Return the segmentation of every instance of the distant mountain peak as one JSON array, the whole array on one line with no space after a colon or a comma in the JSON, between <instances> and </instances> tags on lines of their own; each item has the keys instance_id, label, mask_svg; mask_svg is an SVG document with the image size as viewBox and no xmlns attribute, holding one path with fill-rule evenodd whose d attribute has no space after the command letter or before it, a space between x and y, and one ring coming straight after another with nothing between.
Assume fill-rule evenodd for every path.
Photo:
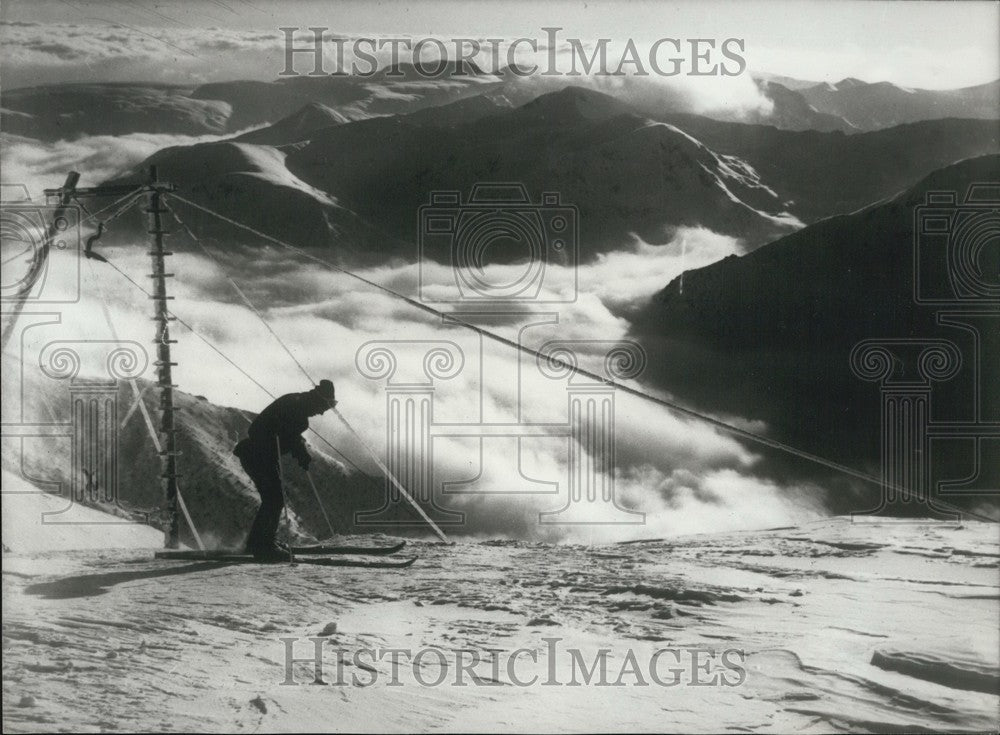
<instances>
[{"instance_id":1,"label":"distant mountain peak","mask_svg":"<svg viewBox=\"0 0 1000 735\"><path fill-rule=\"evenodd\" d=\"M804 80L792 77L760 71L752 73L752 78L757 82L769 82L779 84L788 89L796 91L807 88L817 86L820 82L808 80Z\"/></svg>"},{"instance_id":2,"label":"distant mountain peak","mask_svg":"<svg viewBox=\"0 0 1000 735\"><path fill-rule=\"evenodd\" d=\"M510 103L500 95L496 100L492 95L482 94L460 99L443 105L427 107L408 114L403 117L408 121L420 124L443 125L454 125L473 121L511 108Z\"/></svg>"},{"instance_id":3,"label":"distant mountain peak","mask_svg":"<svg viewBox=\"0 0 1000 735\"><path fill-rule=\"evenodd\" d=\"M406 81L425 80L430 78L471 77L493 77L497 75L484 70L471 60L448 60L440 70L438 62L425 62L421 64L422 74L417 68L415 64L406 62L388 65L380 69L373 75L373 79L393 81L392 80Z\"/></svg>"},{"instance_id":4,"label":"distant mountain peak","mask_svg":"<svg viewBox=\"0 0 1000 735\"><path fill-rule=\"evenodd\" d=\"M270 145L283 145L308 139L312 134L324 128L345 123L350 121L345 115L330 107L319 102L312 101L305 104L296 111L269 126L248 132L235 139L241 142Z\"/></svg>"},{"instance_id":5,"label":"distant mountain peak","mask_svg":"<svg viewBox=\"0 0 1000 735\"><path fill-rule=\"evenodd\" d=\"M1000 106L1000 85L981 85L959 89L924 89L907 87L887 81L865 82L848 76L835 84L826 83L802 90L801 95L818 111L838 116L860 130L875 130L894 127L906 123L945 118L997 119Z\"/></svg>"},{"instance_id":6,"label":"distant mountain peak","mask_svg":"<svg viewBox=\"0 0 1000 735\"><path fill-rule=\"evenodd\" d=\"M314 101L306 103L300 110L299 113L303 113L307 111L330 111L331 108L319 102Z\"/></svg>"},{"instance_id":7,"label":"distant mountain peak","mask_svg":"<svg viewBox=\"0 0 1000 735\"><path fill-rule=\"evenodd\" d=\"M632 111L628 105L609 95L579 86L568 86L560 90L542 95L524 105L520 109L523 113L543 117L548 120L557 120L574 121L585 119L599 121Z\"/></svg>"},{"instance_id":8,"label":"distant mountain peak","mask_svg":"<svg viewBox=\"0 0 1000 735\"><path fill-rule=\"evenodd\" d=\"M854 77L846 77L834 85L836 89L840 90L862 86L866 86L867 83Z\"/></svg>"},{"instance_id":9,"label":"distant mountain peak","mask_svg":"<svg viewBox=\"0 0 1000 735\"><path fill-rule=\"evenodd\" d=\"M347 118L342 114L334 109L322 103L313 101L306 104L296 112L285 119L304 121L312 121L327 120L338 123L346 122Z\"/></svg>"}]
</instances>

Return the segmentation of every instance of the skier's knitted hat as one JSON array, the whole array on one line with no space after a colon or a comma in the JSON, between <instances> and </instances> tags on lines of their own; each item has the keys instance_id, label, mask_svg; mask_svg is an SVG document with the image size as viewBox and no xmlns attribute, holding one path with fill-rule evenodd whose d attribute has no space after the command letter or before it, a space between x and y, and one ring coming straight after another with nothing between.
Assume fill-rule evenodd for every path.
<instances>
[{"instance_id":1,"label":"skier's knitted hat","mask_svg":"<svg viewBox=\"0 0 1000 735\"><path fill-rule=\"evenodd\" d=\"M326 402L332 406L335 401L335 392L334 385L331 380L323 379L313 388L313 392L325 400Z\"/></svg>"}]
</instances>

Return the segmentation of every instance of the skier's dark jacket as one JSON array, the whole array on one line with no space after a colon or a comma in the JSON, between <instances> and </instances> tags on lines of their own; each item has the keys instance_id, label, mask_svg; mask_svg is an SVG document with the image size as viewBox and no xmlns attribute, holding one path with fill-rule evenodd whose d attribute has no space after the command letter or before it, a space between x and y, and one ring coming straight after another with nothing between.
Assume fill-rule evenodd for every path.
<instances>
[{"instance_id":1,"label":"skier's dark jacket","mask_svg":"<svg viewBox=\"0 0 1000 735\"><path fill-rule=\"evenodd\" d=\"M251 423L248 430L248 439L241 441L234 450L235 455L243 457L243 452L250 452L261 460L276 461L278 446L282 454L290 454L301 463L308 464L310 460L302 434L309 428L308 418L314 413L311 393L290 393L277 398L260 413Z\"/></svg>"}]
</instances>

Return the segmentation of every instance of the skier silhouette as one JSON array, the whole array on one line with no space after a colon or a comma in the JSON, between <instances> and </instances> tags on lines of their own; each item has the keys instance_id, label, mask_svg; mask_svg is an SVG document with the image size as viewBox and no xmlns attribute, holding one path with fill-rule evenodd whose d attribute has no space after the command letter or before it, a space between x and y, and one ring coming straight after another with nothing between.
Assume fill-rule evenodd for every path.
<instances>
[{"instance_id":1,"label":"skier silhouette","mask_svg":"<svg viewBox=\"0 0 1000 735\"><path fill-rule=\"evenodd\" d=\"M283 395L272 402L250 424L247 438L240 441L233 450L256 487L262 501L248 536L246 550L259 560L289 559L289 549L275 539L280 516L285 503L280 471L280 455L289 454L296 459L302 468L307 470L311 461L302 434L308 427L308 417L317 416L337 405L333 382L323 379L310 391Z\"/></svg>"}]
</instances>

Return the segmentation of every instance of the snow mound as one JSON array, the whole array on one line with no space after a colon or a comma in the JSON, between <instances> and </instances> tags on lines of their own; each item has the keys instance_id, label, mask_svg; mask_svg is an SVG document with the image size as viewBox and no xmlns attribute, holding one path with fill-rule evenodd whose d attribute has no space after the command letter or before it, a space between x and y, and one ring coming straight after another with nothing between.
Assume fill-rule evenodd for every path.
<instances>
[{"instance_id":1,"label":"snow mound","mask_svg":"<svg viewBox=\"0 0 1000 735\"><path fill-rule=\"evenodd\" d=\"M163 546L163 533L153 527L129 521L95 509L75 504L67 497L45 493L21 478L7 471L2 471L2 527L3 547L5 552L24 553L86 549L147 549Z\"/></svg>"},{"instance_id":2,"label":"snow mound","mask_svg":"<svg viewBox=\"0 0 1000 735\"><path fill-rule=\"evenodd\" d=\"M992 694L1000 691L1000 669L970 654L963 654L959 652L915 651L907 651L887 648L874 651L870 664L884 670L897 672L914 678L939 684L950 688Z\"/></svg>"}]
</instances>

